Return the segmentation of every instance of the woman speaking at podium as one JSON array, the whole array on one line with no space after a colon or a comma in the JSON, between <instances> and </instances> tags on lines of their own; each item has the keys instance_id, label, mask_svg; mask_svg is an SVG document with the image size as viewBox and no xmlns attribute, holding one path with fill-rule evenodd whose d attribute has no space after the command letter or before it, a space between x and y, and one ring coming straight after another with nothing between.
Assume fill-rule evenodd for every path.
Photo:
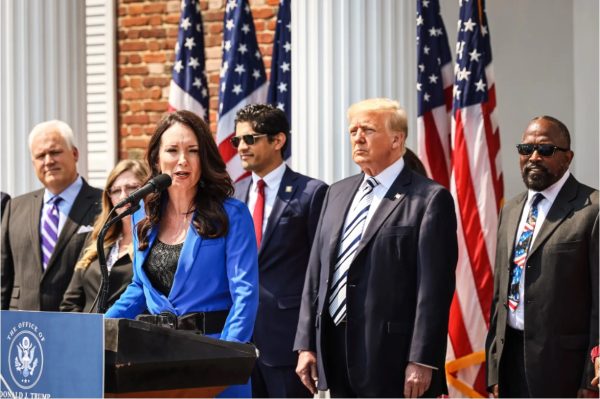
<instances>
[{"instance_id":1,"label":"woman speaking at podium","mask_svg":"<svg viewBox=\"0 0 600 399\"><path fill-rule=\"evenodd\" d=\"M257 250L252 218L245 204L231 198L233 191L231 180L208 127L202 119L189 111L179 111L167 115L160 121L149 143L146 157L151 170L151 177L164 173L172 176L172 185L165 191L151 194L145 198L145 208L134 214L134 237L133 280L121 297L107 312L105 318L135 318L156 324L202 332L206 335L230 341L247 342L251 340L258 303L258 279ZM226 397L251 397L250 382L245 385L231 386L220 395ZM146 309L150 315L140 315Z\"/></svg>"}]
</instances>

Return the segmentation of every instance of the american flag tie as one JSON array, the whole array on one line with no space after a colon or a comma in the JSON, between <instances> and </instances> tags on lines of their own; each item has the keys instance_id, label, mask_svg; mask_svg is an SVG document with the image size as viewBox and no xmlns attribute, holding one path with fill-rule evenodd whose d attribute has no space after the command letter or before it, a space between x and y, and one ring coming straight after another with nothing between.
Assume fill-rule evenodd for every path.
<instances>
[{"instance_id":1,"label":"american flag tie","mask_svg":"<svg viewBox=\"0 0 600 399\"><path fill-rule=\"evenodd\" d=\"M57 242L59 233L59 210L58 205L62 199L60 196L55 196L47 202L51 205L43 215L41 223L42 224L41 233L41 238L42 260L43 270L46 270L48 264Z\"/></svg>"},{"instance_id":2,"label":"american flag tie","mask_svg":"<svg viewBox=\"0 0 600 399\"><path fill-rule=\"evenodd\" d=\"M510 310L515 311L517 308L520 300L519 287L523 272L527 259L528 252L532 239L538 214L538 204L544 197L542 194L538 193L533 198L527 219L522 232L516 245L514 250L513 263L511 273L511 280L509 292L508 303Z\"/></svg>"},{"instance_id":3,"label":"american flag tie","mask_svg":"<svg viewBox=\"0 0 600 399\"><path fill-rule=\"evenodd\" d=\"M360 242L371 203L373 199L373 190L379 183L374 177L370 177L362 184L358 194L360 198L356 205L351 209L346 220L335 266L330 290L329 305L329 311L335 325L337 325L346 318L346 287L348 270L353 260Z\"/></svg>"}]
</instances>

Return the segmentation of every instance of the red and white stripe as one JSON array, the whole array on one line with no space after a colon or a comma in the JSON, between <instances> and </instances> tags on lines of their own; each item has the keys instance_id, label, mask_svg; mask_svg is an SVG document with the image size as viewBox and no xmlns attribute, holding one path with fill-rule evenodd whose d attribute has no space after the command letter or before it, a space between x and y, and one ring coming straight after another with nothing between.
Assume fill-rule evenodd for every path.
<instances>
[{"instance_id":1,"label":"red and white stripe","mask_svg":"<svg viewBox=\"0 0 600 399\"><path fill-rule=\"evenodd\" d=\"M488 102L458 109L453 116L452 127L452 171L450 183L450 189L454 198L457 212L459 253L456 275L456 291L451 307L449 330L449 344L448 360L465 356L471 353L484 350L486 336L489 326L490 309L493 291L493 263L495 254L498 213L501 206L503 194L503 183L501 167L499 131L495 116L496 102L494 75L490 64L486 69L486 76L488 84ZM458 371L460 380L472 385L478 392L485 392L485 371L483 365Z\"/></svg>"},{"instance_id":2,"label":"red and white stripe","mask_svg":"<svg viewBox=\"0 0 600 399\"><path fill-rule=\"evenodd\" d=\"M442 81L444 89L445 105L434 108L418 117L417 124L418 156L422 162L427 172L429 177L448 188L449 188L451 164L451 126L452 94L453 76L452 63L447 63L441 68L442 74Z\"/></svg>"},{"instance_id":3,"label":"red and white stripe","mask_svg":"<svg viewBox=\"0 0 600 399\"><path fill-rule=\"evenodd\" d=\"M203 107L202 104L195 99L172 80L170 82L168 111L173 112L179 110L187 110L193 112L205 120L207 120L207 114L208 110Z\"/></svg>"},{"instance_id":4,"label":"red and white stripe","mask_svg":"<svg viewBox=\"0 0 600 399\"><path fill-rule=\"evenodd\" d=\"M218 121L216 140L221 155L227 166L227 170L233 182L243 179L249 174L242 168L241 161L235 149L230 142L230 138L235 134L235 118L237 111L249 104L256 103L266 103L268 90L268 82L266 82L246 97L240 101L231 109L220 117Z\"/></svg>"}]
</instances>

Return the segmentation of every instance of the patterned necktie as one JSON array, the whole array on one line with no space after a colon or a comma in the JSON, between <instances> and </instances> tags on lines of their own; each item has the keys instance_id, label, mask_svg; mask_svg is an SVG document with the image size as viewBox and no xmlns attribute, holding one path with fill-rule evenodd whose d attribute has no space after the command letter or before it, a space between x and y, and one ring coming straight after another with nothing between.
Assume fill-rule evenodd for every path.
<instances>
[{"instance_id":1,"label":"patterned necktie","mask_svg":"<svg viewBox=\"0 0 600 399\"><path fill-rule=\"evenodd\" d=\"M338 256L334 268L332 283L330 288L329 311L333 321L337 325L346 318L346 287L348 270L354 258L364 230L366 220L373 197L373 190L380 183L373 177L369 177L362 185L358 193L360 199L348 214L339 247Z\"/></svg>"},{"instance_id":2,"label":"patterned necktie","mask_svg":"<svg viewBox=\"0 0 600 399\"><path fill-rule=\"evenodd\" d=\"M510 310L515 311L517 308L520 300L519 287L523 272L527 259L528 252L532 239L538 214L538 204L544 197L541 193L536 193L533 198L527 219L522 232L514 249L512 269L511 270L511 277L509 290L508 303Z\"/></svg>"},{"instance_id":3,"label":"patterned necktie","mask_svg":"<svg viewBox=\"0 0 600 399\"><path fill-rule=\"evenodd\" d=\"M42 261L43 270L45 271L46 269L57 242L59 234L59 210L58 205L63 198L56 196L49 200L48 204L51 205L42 216L41 225L41 239Z\"/></svg>"},{"instance_id":4,"label":"patterned necktie","mask_svg":"<svg viewBox=\"0 0 600 399\"><path fill-rule=\"evenodd\" d=\"M260 248L262 237L264 213L265 197L264 189L265 187L265 181L261 179L257 181L258 193L253 213L253 217L255 233L257 242L257 247Z\"/></svg>"}]
</instances>

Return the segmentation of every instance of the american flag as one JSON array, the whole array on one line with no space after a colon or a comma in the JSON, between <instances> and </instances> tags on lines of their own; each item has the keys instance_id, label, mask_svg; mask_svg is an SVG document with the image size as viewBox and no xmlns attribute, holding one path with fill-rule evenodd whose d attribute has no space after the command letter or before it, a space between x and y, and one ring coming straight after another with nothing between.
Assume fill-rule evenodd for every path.
<instances>
[{"instance_id":1,"label":"american flag","mask_svg":"<svg viewBox=\"0 0 600 399\"><path fill-rule=\"evenodd\" d=\"M452 86L453 81L452 68L452 61L445 27L440 12L439 0L417 0L417 77L418 115L417 126L418 154L426 169L429 176L449 189L451 163L450 159L451 147L451 130Z\"/></svg>"},{"instance_id":2,"label":"american flag","mask_svg":"<svg viewBox=\"0 0 600 399\"><path fill-rule=\"evenodd\" d=\"M270 82L268 96L268 102L276 106L286 113L287 119L291 124L291 21L290 6L291 0L280 0L273 50L271 67ZM291 143L288 143L284 157L287 160L291 154Z\"/></svg>"},{"instance_id":3,"label":"american flag","mask_svg":"<svg viewBox=\"0 0 600 399\"><path fill-rule=\"evenodd\" d=\"M262 58L257 42L251 10L247 0L227 0L224 18L223 40L222 47L222 64L220 73L218 115L217 142L221 156L227 165L227 169L233 181L239 180L247 175L242 166L238 155L229 140L235 133L235 115L239 109L250 103L266 103L268 84L266 77Z\"/></svg>"},{"instance_id":4,"label":"american flag","mask_svg":"<svg viewBox=\"0 0 600 399\"><path fill-rule=\"evenodd\" d=\"M199 0L182 0L178 37L175 49L175 63L173 67L169 96L169 110L188 110L194 112L208 122L209 97L207 81L205 70L205 56L203 26Z\"/></svg>"},{"instance_id":5,"label":"american flag","mask_svg":"<svg viewBox=\"0 0 600 399\"><path fill-rule=\"evenodd\" d=\"M453 92L452 151L453 168L451 178L451 191L455 200L458 218L459 257L456 273L456 292L451 307L449 337L451 344L448 357L465 361L470 358L472 366L458 371L459 382L470 385L481 394L487 397L484 366L477 364L482 361L486 334L488 330L493 287L493 261L495 252L498 215L503 199L503 180L501 168L499 131L495 116L496 98L489 30L484 4L484 0L461 1L456 50L455 79Z\"/></svg>"}]
</instances>

